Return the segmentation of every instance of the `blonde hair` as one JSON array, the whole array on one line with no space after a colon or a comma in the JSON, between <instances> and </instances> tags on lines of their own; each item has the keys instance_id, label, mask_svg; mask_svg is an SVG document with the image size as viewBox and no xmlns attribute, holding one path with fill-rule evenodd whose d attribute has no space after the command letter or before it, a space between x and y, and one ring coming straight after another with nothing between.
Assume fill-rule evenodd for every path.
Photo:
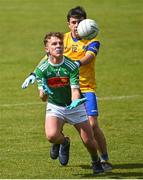
<instances>
[{"instance_id":1,"label":"blonde hair","mask_svg":"<svg viewBox=\"0 0 143 180\"><path fill-rule=\"evenodd\" d=\"M62 40L64 39L64 37L63 33L59 32L50 32L46 34L44 38L44 43L45 47L48 41L48 39L51 39L51 37L56 37Z\"/></svg>"}]
</instances>

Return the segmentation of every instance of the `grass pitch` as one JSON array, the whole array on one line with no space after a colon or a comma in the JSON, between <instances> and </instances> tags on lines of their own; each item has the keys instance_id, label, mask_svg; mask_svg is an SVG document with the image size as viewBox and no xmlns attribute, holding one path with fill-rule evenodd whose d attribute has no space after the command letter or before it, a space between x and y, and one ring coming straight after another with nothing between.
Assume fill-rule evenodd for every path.
<instances>
[{"instance_id":1,"label":"grass pitch","mask_svg":"<svg viewBox=\"0 0 143 180\"><path fill-rule=\"evenodd\" d=\"M94 1L90 0L86 1L80 0L64 0L60 1L56 0L51 1L49 0L22 0L0 0L0 80L1 84L0 89L0 179L50 179L54 178L58 179L73 179L112 178L116 179L127 178L143 178L143 146L142 142L143 136L142 132L143 122L143 85L142 80L143 65L142 61L143 53L142 49L143 45L143 23L143 0L98 0ZM99 176L93 176L90 167L90 158L82 143L77 133L72 126L66 125L63 132L71 137L70 161L67 167L61 167L58 160L52 161L49 156L49 151L50 145L45 138L44 129L45 104L40 101L36 85L31 86L25 90L21 90L21 85L26 76L31 72L44 54L43 43L43 38L46 32L53 31L59 31L64 32L68 31L66 20L66 15L69 9L78 5L82 5L86 9L89 18L95 19L98 23L100 27L100 34L101 46L96 65L97 90L97 94L99 98L99 119L100 125L103 129L106 136L109 150L110 160L113 164L113 171Z\"/></svg>"}]
</instances>

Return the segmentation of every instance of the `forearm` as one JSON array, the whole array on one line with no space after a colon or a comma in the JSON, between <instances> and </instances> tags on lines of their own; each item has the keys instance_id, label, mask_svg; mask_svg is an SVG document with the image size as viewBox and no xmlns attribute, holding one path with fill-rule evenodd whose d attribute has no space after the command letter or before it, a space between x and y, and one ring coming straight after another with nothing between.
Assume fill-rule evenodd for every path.
<instances>
[{"instance_id":1,"label":"forearm","mask_svg":"<svg viewBox=\"0 0 143 180\"><path fill-rule=\"evenodd\" d=\"M40 90L39 91L39 96L42 101L45 102L48 100L48 96L45 94L44 93L42 89Z\"/></svg>"},{"instance_id":2,"label":"forearm","mask_svg":"<svg viewBox=\"0 0 143 180\"><path fill-rule=\"evenodd\" d=\"M86 53L86 55L82 58L79 60L75 61L75 63L76 63L78 67L83 66L88 64L92 61L95 60L96 57L92 54L88 53Z\"/></svg>"},{"instance_id":3,"label":"forearm","mask_svg":"<svg viewBox=\"0 0 143 180\"><path fill-rule=\"evenodd\" d=\"M72 101L73 101L80 98L81 94L80 96L80 90L77 88L72 88L71 93L72 91L72 96L71 97Z\"/></svg>"},{"instance_id":4,"label":"forearm","mask_svg":"<svg viewBox=\"0 0 143 180\"><path fill-rule=\"evenodd\" d=\"M67 106L67 109L71 109L75 108L80 105L84 103L86 100L86 98L81 98L80 90L78 89L74 89L76 88L72 89L72 100L71 104Z\"/></svg>"},{"instance_id":5,"label":"forearm","mask_svg":"<svg viewBox=\"0 0 143 180\"><path fill-rule=\"evenodd\" d=\"M82 59L80 59L81 66L88 64L92 61L95 60L95 56L91 54L87 53L86 54Z\"/></svg>"}]
</instances>

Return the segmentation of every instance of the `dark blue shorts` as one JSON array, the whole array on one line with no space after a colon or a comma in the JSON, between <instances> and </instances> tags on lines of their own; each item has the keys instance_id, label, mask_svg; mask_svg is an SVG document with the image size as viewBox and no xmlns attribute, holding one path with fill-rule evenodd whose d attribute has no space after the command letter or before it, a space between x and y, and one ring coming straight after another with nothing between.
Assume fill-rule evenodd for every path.
<instances>
[{"instance_id":1,"label":"dark blue shorts","mask_svg":"<svg viewBox=\"0 0 143 180\"><path fill-rule=\"evenodd\" d=\"M96 93L90 92L86 92L88 93L83 93L83 96L87 98L87 100L85 104L86 106L87 115L90 116L98 116L98 109L97 102L97 98L95 94Z\"/></svg>"}]
</instances>

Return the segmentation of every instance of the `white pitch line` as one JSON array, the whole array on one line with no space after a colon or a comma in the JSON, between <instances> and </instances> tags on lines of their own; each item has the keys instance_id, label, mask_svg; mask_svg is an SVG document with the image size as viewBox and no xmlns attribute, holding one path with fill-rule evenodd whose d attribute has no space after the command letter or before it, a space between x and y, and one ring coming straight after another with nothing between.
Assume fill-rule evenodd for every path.
<instances>
[{"instance_id":1,"label":"white pitch line","mask_svg":"<svg viewBox=\"0 0 143 180\"><path fill-rule=\"evenodd\" d=\"M143 95L131 95L129 96L116 96L102 97L98 97L99 100L119 100L126 99L130 99L138 97L141 97Z\"/></svg>"},{"instance_id":2,"label":"white pitch line","mask_svg":"<svg viewBox=\"0 0 143 180\"><path fill-rule=\"evenodd\" d=\"M23 106L32 105L36 105L45 104L42 102L25 102L27 103L22 103L8 104L0 104L0 107L4 107L17 106Z\"/></svg>"},{"instance_id":3,"label":"white pitch line","mask_svg":"<svg viewBox=\"0 0 143 180\"><path fill-rule=\"evenodd\" d=\"M132 99L137 97L141 97L143 95L132 95L128 96L116 96L102 97L98 97L98 100L117 100ZM47 104L43 102L27 102L25 103L20 103L6 104L0 104L0 107L9 107L14 106L12 107L17 106L21 106L34 105L38 105Z\"/></svg>"}]
</instances>

